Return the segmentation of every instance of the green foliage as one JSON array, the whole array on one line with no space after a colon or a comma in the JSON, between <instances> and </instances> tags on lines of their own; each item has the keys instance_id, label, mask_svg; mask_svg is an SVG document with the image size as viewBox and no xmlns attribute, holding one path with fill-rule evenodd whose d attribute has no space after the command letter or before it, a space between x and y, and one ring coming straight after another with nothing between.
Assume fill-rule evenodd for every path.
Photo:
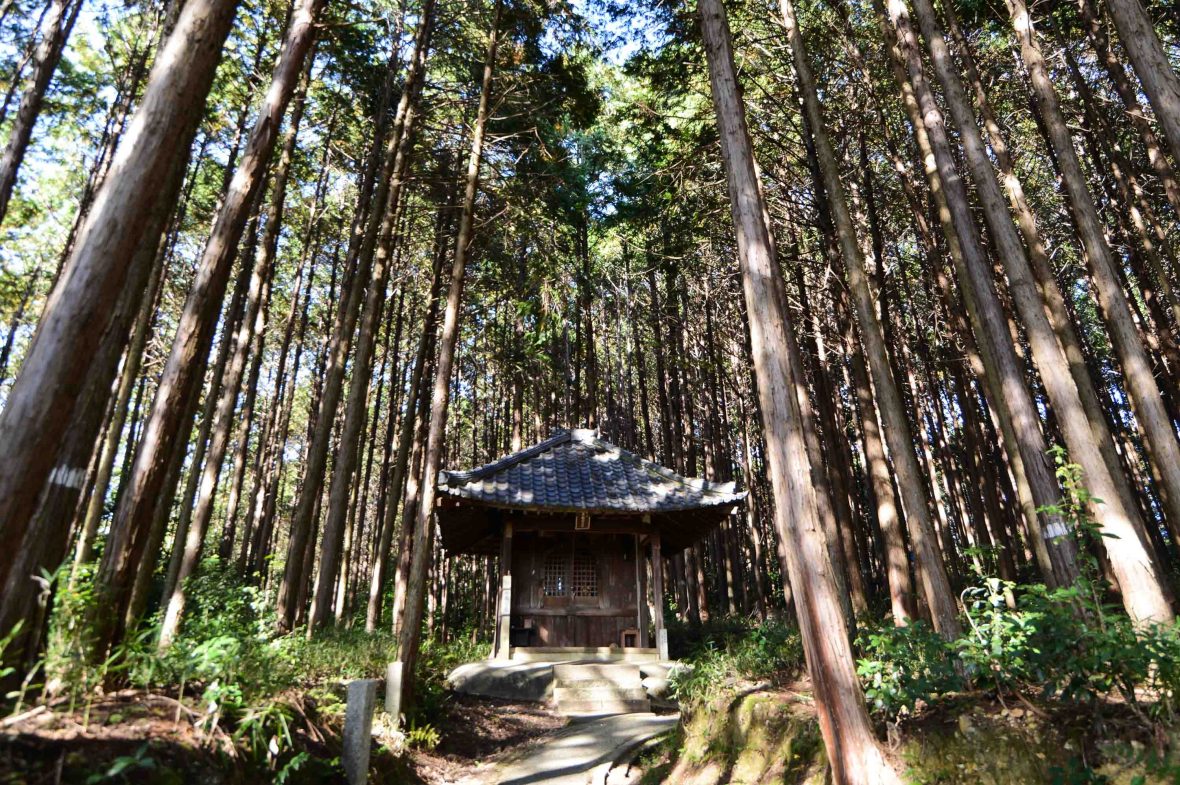
<instances>
[{"instance_id":1,"label":"green foliage","mask_svg":"<svg viewBox=\"0 0 1180 785\"><path fill-rule=\"evenodd\" d=\"M962 689L963 681L956 671L946 643L926 622L919 620L903 628L885 624L862 631L856 642L862 656L858 662L857 671L865 690L865 696L871 709L893 716L912 712L919 700L927 701L937 695Z\"/></svg>"},{"instance_id":2,"label":"green foliage","mask_svg":"<svg viewBox=\"0 0 1180 785\"><path fill-rule=\"evenodd\" d=\"M683 703L692 704L703 702L717 691L738 680L770 680L797 672L803 665L802 643L797 629L773 619L754 625L747 620L730 618L697 627L691 634L696 640L690 649L678 658L688 666L672 671L671 680L676 697ZM685 629L676 631L682 642L687 637Z\"/></svg>"},{"instance_id":3,"label":"green foliage","mask_svg":"<svg viewBox=\"0 0 1180 785\"><path fill-rule=\"evenodd\" d=\"M412 749L423 749L429 751L436 748L442 739L441 733L432 725L428 723L420 726L415 723L411 723L405 734L406 745Z\"/></svg>"},{"instance_id":4,"label":"green foliage","mask_svg":"<svg viewBox=\"0 0 1180 785\"><path fill-rule=\"evenodd\" d=\"M482 640L472 641L469 636L460 635L445 644L431 637L423 641L415 671L415 704L410 718L412 722L436 722L442 717L443 709L450 693L446 683L446 676L456 667L465 663L488 658L490 643Z\"/></svg>"},{"instance_id":5,"label":"green foliage","mask_svg":"<svg viewBox=\"0 0 1180 785\"><path fill-rule=\"evenodd\" d=\"M119 783L133 781L129 779L134 775L141 777L150 776L154 777L157 769L157 761L147 754L149 746L146 742L138 748L134 754L130 755L117 757L106 770L94 774L87 778L87 785L99 785L103 783Z\"/></svg>"},{"instance_id":6,"label":"green foliage","mask_svg":"<svg viewBox=\"0 0 1180 785\"><path fill-rule=\"evenodd\" d=\"M1080 576L1072 585L1051 590L1040 584L1022 585L985 575L961 594L967 623L965 633L954 641L944 641L921 621L904 628L875 629L860 635L858 672L873 710L891 717L911 712L919 700L930 702L940 694L968 687L991 689L1000 694L1034 695L1093 707L1112 694L1120 697L1145 724L1176 719L1176 696L1180 688L1180 627L1173 625L1135 625L1119 610L1104 603L1099 589L1101 577L1090 548L1101 535L1087 511L1095 500L1081 487L1079 471L1057 450L1058 476L1066 493L1062 504L1044 512L1063 520L1078 543Z\"/></svg>"}]
</instances>

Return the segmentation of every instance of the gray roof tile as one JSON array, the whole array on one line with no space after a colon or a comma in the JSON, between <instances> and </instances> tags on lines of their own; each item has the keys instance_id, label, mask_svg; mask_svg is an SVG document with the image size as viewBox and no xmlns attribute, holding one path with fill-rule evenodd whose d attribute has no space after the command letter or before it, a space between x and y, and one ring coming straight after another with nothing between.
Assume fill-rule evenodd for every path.
<instances>
[{"instance_id":1,"label":"gray roof tile","mask_svg":"<svg viewBox=\"0 0 1180 785\"><path fill-rule=\"evenodd\" d=\"M439 472L439 491L448 496L516 509L612 512L667 512L707 508L736 503L744 498L745 493L736 491L733 483L716 483L684 477L598 438L596 431L580 429L571 431L558 431L549 439L474 470Z\"/></svg>"}]
</instances>

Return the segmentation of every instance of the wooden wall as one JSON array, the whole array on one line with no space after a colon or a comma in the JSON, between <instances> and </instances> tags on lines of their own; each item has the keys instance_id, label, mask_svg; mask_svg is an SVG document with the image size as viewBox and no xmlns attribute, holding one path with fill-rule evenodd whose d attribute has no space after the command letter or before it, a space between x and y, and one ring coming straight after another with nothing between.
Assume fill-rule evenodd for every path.
<instances>
[{"instance_id":1,"label":"wooden wall","mask_svg":"<svg viewBox=\"0 0 1180 785\"><path fill-rule=\"evenodd\" d=\"M512 573L513 577L512 628L534 627L531 646L621 646L622 631L638 628L635 539L632 534L522 532L513 537ZM583 565L592 564L596 580L597 596L577 596L567 582L563 596L545 596L546 563L550 564L551 589L559 588L552 582L554 569L560 562L572 566L575 561Z\"/></svg>"}]
</instances>

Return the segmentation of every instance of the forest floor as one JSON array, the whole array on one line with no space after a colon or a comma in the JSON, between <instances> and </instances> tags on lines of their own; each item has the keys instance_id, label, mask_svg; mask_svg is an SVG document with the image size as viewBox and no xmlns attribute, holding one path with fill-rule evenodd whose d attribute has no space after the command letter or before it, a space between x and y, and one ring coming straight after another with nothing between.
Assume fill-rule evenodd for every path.
<instances>
[{"instance_id":1,"label":"forest floor","mask_svg":"<svg viewBox=\"0 0 1180 785\"><path fill-rule=\"evenodd\" d=\"M416 749L409 752L410 765L420 780L427 785L472 785L482 782L495 764L523 748L540 742L566 726L569 721L549 710L545 704L474 697L454 694L445 707L445 718L439 723L442 734L440 742L433 750Z\"/></svg>"},{"instance_id":2,"label":"forest floor","mask_svg":"<svg viewBox=\"0 0 1180 785\"><path fill-rule=\"evenodd\" d=\"M249 736L198 723L194 706L165 694L126 690L106 695L88 705L50 704L0 720L0 785L92 785L96 783L135 783L233 785L283 781L291 785L345 782L339 767L340 715L314 698L289 696L291 745L304 759L284 774L277 765L265 771L248 761ZM888 751L913 781L963 785L1028 783L1164 783L1180 777L1169 750L1176 740L1160 728L1150 734L1120 701L1085 707L1054 702L1005 700L979 692L950 696L903 722L881 728ZM807 680L776 684L726 681L716 695L688 711L684 724L629 765L613 770L609 782L691 785L751 785L763 782L822 783L826 768ZM448 694L434 719L437 741L429 750L420 744L397 756L375 742L370 782L379 785L492 785L549 751L560 753L569 738L592 734L592 723L579 727L542 705ZM572 773L576 749L565 759L557 753L556 773ZM526 782L551 782L538 762Z\"/></svg>"},{"instance_id":3,"label":"forest floor","mask_svg":"<svg viewBox=\"0 0 1180 785\"><path fill-rule=\"evenodd\" d=\"M232 784L258 782L241 749L251 741L218 728L200 728L192 721L198 712L175 697L138 690L125 690L108 695L88 705L71 707L66 701L35 707L0 721L0 785L64 785L113 782ZM445 785L482 783L497 761L543 739L567 725L566 719L552 713L544 705L450 695L436 726L441 735L434 749L411 749L398 758L374 746L371 783ZM293 698L287 703L295 709L289 726L295 747L308 754L301 765L289 773L288 782L332 783L345 781L335 762L340 746L339 716L320 712L314 702Z\"/></svg>"}]
</instances>

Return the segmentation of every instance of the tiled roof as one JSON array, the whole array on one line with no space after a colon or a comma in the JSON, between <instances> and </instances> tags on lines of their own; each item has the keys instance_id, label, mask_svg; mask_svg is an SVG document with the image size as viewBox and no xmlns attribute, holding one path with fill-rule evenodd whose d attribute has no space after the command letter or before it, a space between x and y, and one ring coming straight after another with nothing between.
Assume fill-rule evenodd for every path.
<instances>
[{"instance_id":1,"label":"tiled roof","mask_svg":"<svg viewBox=\"0 0 1180 785\"><path fill-rule=\"evenodd\" d=\"M439 472L439 492L447 496L475 501L489 506L523 510L582 511L605 513L662 513L701 509L733 504L744 499L745 492L736 492L734 483L717 483L683 477L670 470L600 439L593 429L560 430L543 442L471 471Z\"/></svg>"}]
</instances>

